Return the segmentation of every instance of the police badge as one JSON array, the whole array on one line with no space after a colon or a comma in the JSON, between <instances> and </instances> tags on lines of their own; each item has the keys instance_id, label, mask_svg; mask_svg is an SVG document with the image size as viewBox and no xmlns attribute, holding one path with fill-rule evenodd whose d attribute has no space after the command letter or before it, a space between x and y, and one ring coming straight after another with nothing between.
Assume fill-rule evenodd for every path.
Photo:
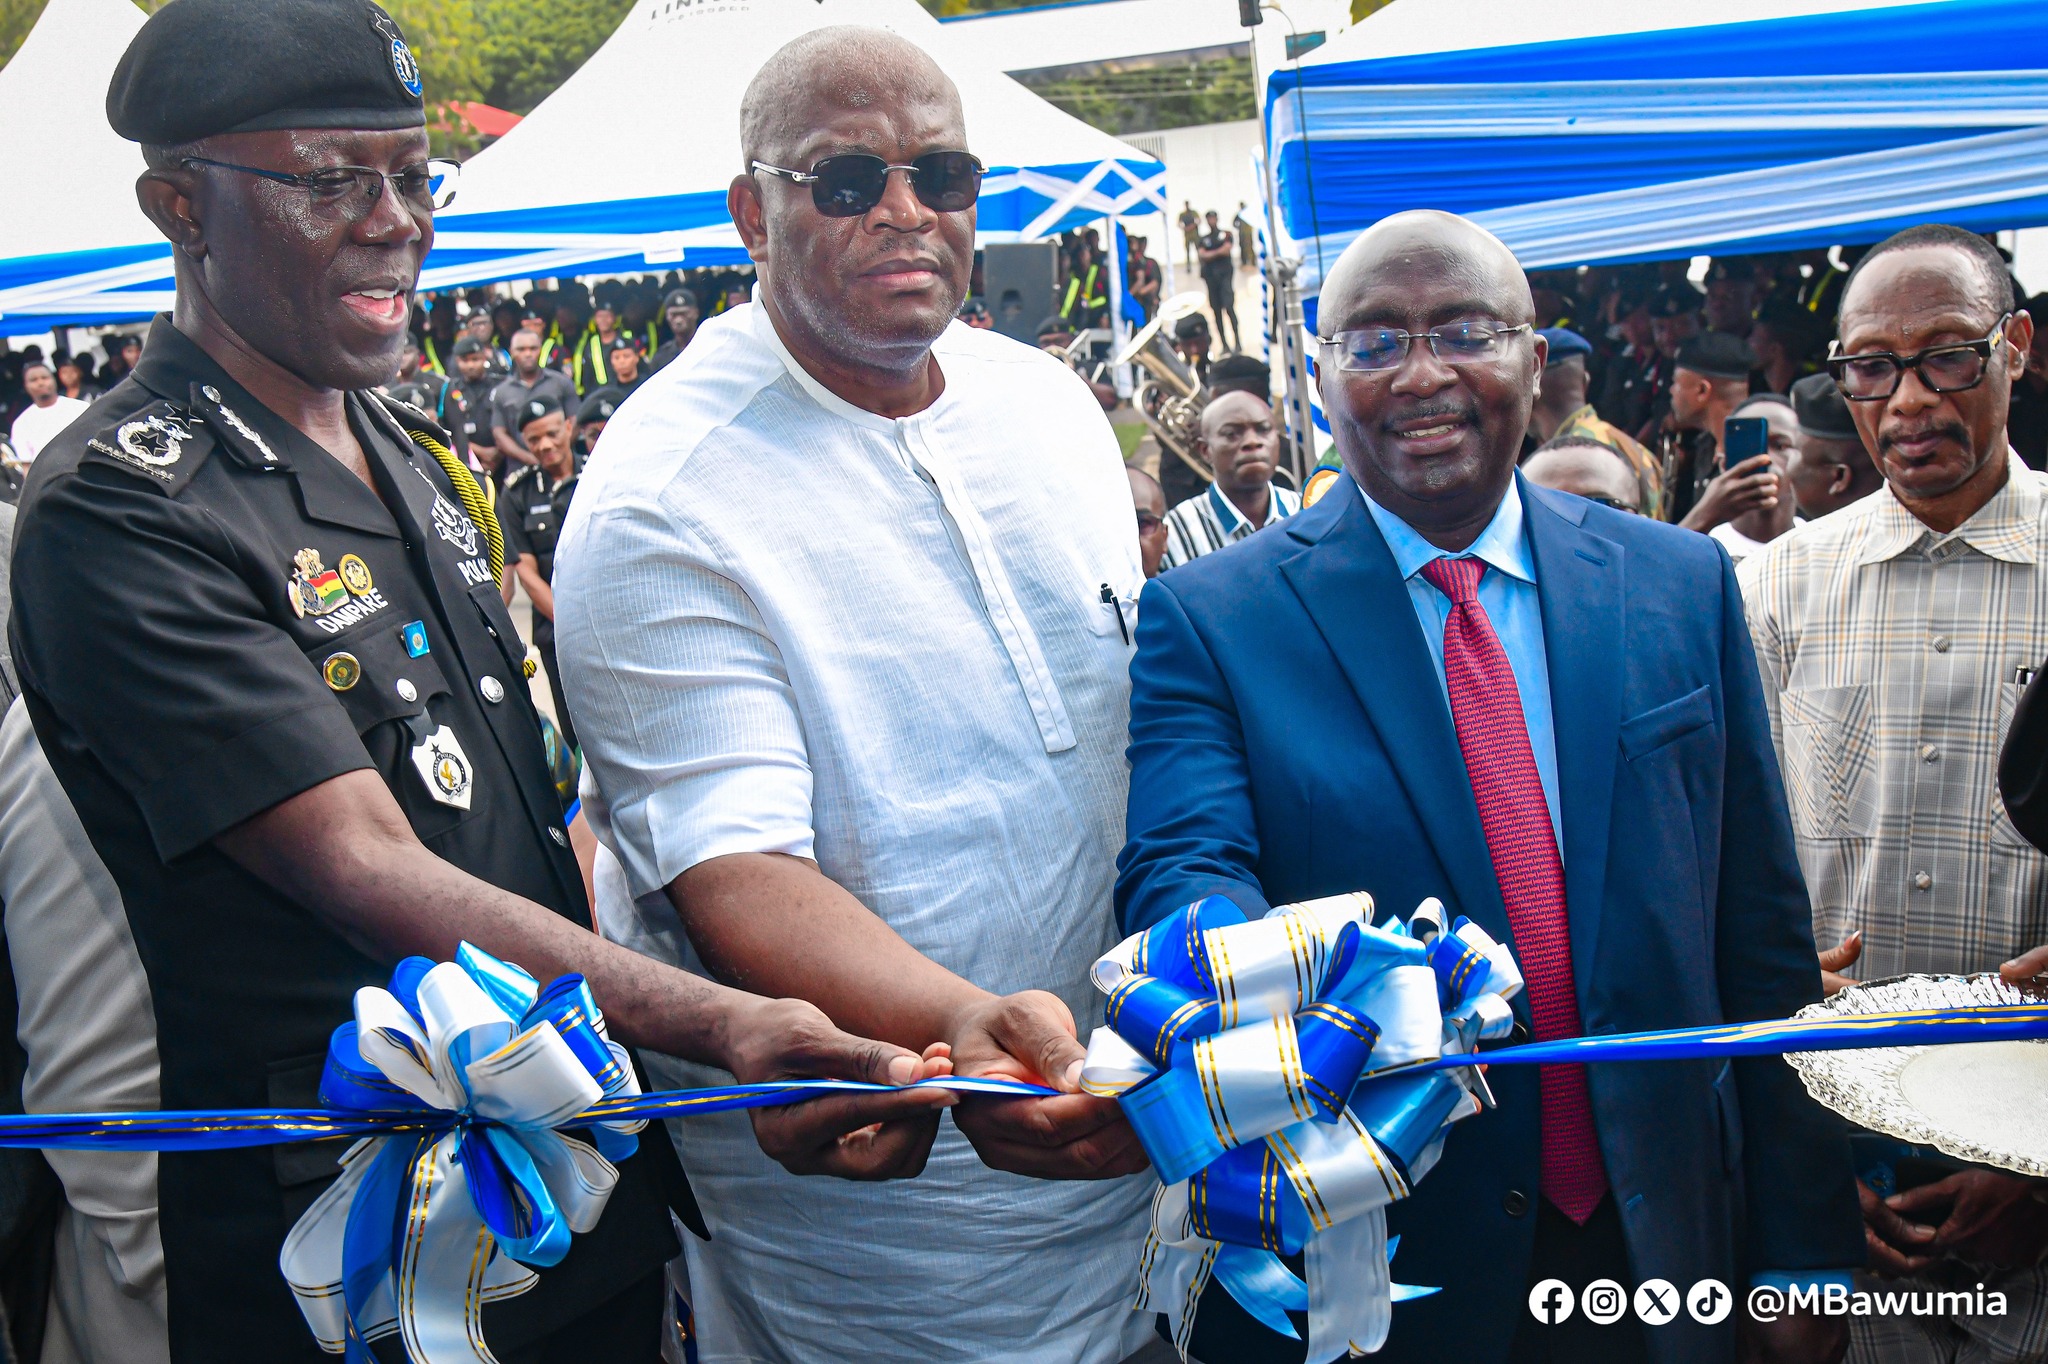
<instances>
[{"instance_id":1,"label":"police badge","mask_svg":"<svg viewBox=\"0 0 2048 1364\"><path fill-rule=\"evenodd\" d=\"M439 803L467 811L471 807L473 774L468 760L451 728L444 724L420 741L411 751L411 758L425 783L429 795Z\"/></svg>"}]
</instances>

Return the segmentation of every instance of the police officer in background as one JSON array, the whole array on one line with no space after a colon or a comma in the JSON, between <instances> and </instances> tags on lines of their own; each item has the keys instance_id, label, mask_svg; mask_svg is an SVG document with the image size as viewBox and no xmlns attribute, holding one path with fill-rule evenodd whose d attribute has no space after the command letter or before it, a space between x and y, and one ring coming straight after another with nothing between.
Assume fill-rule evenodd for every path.
<instances>
[{"instance_id":1,"label":"police officer in background","mask_svg":"<svg viewBox=\"0 0 2048 1364\"><path fill-rule=\"evenodd\" d=\"M137 370L43 451L24 498L15 547L13 651L37 737L125 903L154 1004L166 1109L314 1106L326 1043L361 986L382 985L407 954L447 960L464 939L546 978L584 973L621 1041L726 1067L745 1081L798 1072L900 1080L944 1066L839 1032L811 1005L742 994L636 956L597 937L522 681L523 652L498 592L499 528L437 426L372 389L394 371L436 203L416 64L392 18L368 0L178 0L148 18L117 68L107 102L115 131L144 145L139 205L174 247L176 307L153 322ZM285 1233L338 1170L332 1144L163 1155L159 1183L172 1359L180 1364L324 1360L277 1268ZM651 1139L626 1163L600 1224L528 1293L483 1307L483 1331L505 1364L572 1358L654 1364L673 1240L659 1158L669 1143ZM760 1111L760 1142L791 1168L875 1178L921 1169L944 1099L922 1090Z\"/></svg>"},{"instance_id":2,"label":"police officer in background","mask_svg":"<svg viewBox=\"0 0 2048 1364\"><path fill-rule=\"evenodd\" d=\"M469 335L456 341L453 352L456 374L444 392L442 412L436 414L438 422L456 438L456 454L468 459L473 470L488 476L484 481L487 496L494 496L504 477L503 459L492 433L491 394L498 381L490 373L490 351L487 344Z\"/></svg>"},{"instance_id":3,"label":"police officer in background","mask_svg":"<svg viewBox=\"0 0 2048 1364\"><path fill-rule=\"evenodd\" d=\"M618 404L606 390L601 390L583 401L575 415L574 429L575 433L574 442L578 458L578 468L594 454L604 428L617 412Z\"/></svg>"},{"instance_id":4,"label":"police officer in background","mask_svg":"<svg viewBox=\"0 0 2048 1364\"><path fill-rule=\"evenodd\" d=\"M533 605L533 642L552 691L557 730L572 749L578 746L558 673L554 648L552 577L556 544L576 486L578 467L574 447L577 423L552 395L531 400L521 415L522 436L536 463L517 470L507 481L497 505L507 567L512 568Z\"/></svg>"},{"instance_id":5,"label":"police officer in background","mask_svg":"<svg viewBox=\"0 0 2048 1364\"><path fill-rule=\"evenodd\" d=\"M678 357L694 337L702 316L702 308L695 293L685 287L677 287L665 297L662 314L670 337L651 357L649 372L657 372Z\"/></svg>"}]
</instances>

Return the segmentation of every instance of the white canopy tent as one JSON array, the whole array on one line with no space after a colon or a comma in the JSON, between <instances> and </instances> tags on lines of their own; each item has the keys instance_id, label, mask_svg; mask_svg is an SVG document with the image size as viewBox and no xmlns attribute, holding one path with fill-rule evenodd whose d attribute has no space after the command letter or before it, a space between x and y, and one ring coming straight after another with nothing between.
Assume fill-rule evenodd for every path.
<instances>
[{"instance_id":1,"label":"white canopy tent","mask_svg":"<svg viewBox=\"0 0 2048 1364\"><path fill-rule=\"evenodd\" d=\"M138 147L119 138L108 126L103 104L112 70L147 16L130 0L51 0L15 56L0 71L0 182L12 187L8 211L0 216L0 321L25 334L107 313L106 293L167 276L169 257L163 241L136 205L133 183L144 168ZM112 303L117 315L137 315L168 304L160 285L143 296Z\"/></svg>"},{"instance_id":2,"label":"white canopy tent","mask_svg":"<svg viewBox=\"0 0 2048 1364\"><path fill-rule=\"evenodd\" d=\"M978 217L982 242L1032 240L1102 217L1164 212L1162 168L1148 155L1061 112L995 69L965 55L944 27L912 0L726 0L713 4L644 0L588 62L512 131L466 166L456 203L438 222L437 245L421 287L429 290L497 279L732 263L745 260L725 208L726 187L741 167L737 111L747 84L770 55L798 34L833 24L862 24L895 31L932 54L959 86L965 103L969 146L989 168ZM674 107L630 137L611 133L618 101L652 90L674 91Z\"/></svg>"},{"instance_id":3,"label":"white canopy tent","mask_svg":"<svg viewBox=\"0 0 2048 1364\"><path fill-rule=\"evenodd\" d=\"M963 92L970 144L988 167L979 217L982 241L1035 240L1100 217L1163 213L1163 171L1156 159L1055 109L1006 76L965 55L914 0L642 0L604 45L512 132L467 164L454 208L437 218L437 243L420 283L425 291L509 279L737 263L745 259L724 208L725 187L740 168L738 107L746 85L771 53L802 32L833 24L865 24L895 31L932 53ZM107 129L101 103L113 69L143 18L129 0L50 0L49 10L0 79L0 118L8 128L48 129L0 148L15 185L64 187L30 197L0 225L0 333L141 316L169 305L170 253L132 201L141 156ZM663 108L631 132L619 133L615 113L621 98L645 108L648 92L660 92Z\"/></svg>"}]
</instances>

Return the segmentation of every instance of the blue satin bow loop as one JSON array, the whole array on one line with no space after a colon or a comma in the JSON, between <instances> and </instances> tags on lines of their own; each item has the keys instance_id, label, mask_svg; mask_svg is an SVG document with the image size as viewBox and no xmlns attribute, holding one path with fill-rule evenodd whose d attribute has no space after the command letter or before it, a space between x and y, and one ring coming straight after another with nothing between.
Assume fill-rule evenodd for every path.
<instances>
[{"instance_id":1,"label":"blue satin bow loop","mask_svg":"<svg viewBox=\"0 0 2048 1364\"><path fill-rule=\"evenodd\" d=\"M1421 1069L1512 1031L1510 999L1523 983L1508 950L1462 918L1446 931L1440 904L1426 901L1406 925L1373 926L1371 897L1361 893L1278 908L1254 922L1223 897L1209 897L1127 940L1097 962L1090 977L1108 996L1105 1027L1093 1033L1080 1084L1091 1093L1117 1097L1162 1180L1143 1257L1137 1309L1164 1312L1185 1355L1197 1300L1211 1277L1269 1329L1298 1338L1288 1311L1308 1314L1310 1361L1376 1350L1386 1337L1393 1301L1435 1291L1392 1284L1383 1211L1434 1166L1449 1126L1493 1102L1477 1069ZM1305 1281L1281 1259L1303 1255Z\"/></svg>"},{"instance_id":2,"label":"blue satin bow loop","mask_svg":"<svg viewBox=\"0 0 2048 1364\"><path fill-rule=\"evenodd\" d=\"M645 1118L591 1121L585 1111L606 1098L632 1099L640 1093L627 1053L610 1040L585 980L569 974L543 988L528 974L464 943L453 964L410 958L395 967L390 988L357 991L354 1021L335 1030L323 1075L321 1101L343 1119L407 1110L442 1117L441 1129L365 1138L342 1157L344 1173L293 1227L279 1262L318 1341L354 1364L372 1364L367 1342L397 1332L418 1364L492 1364L480 1330L483 1305L526 1292L539 1281L533 1271L560 1262L576 1234L594 1229L619 1175L613 1162L633 1154Z\"/></svg>"}]
</instances>

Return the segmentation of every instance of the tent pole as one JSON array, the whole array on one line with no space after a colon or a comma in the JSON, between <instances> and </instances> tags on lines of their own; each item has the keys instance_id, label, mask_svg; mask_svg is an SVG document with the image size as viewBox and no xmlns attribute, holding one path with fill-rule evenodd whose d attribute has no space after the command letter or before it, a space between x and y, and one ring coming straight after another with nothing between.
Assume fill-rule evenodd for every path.
<instances>
[{"instance_id":1,"label":"tent pole","mask_svg":"<svg viewBox=\"0 0 2048 1364\"><path fill-rule=\"evenodd\" d=\"M1299 490L1316 460L1304 337L1305 314L1297 278L1298 261L1279 255L1280 225L1274 157L1264 87L1258 76L1257 47L1251 44L1255 94L1259 100L1261 186L1267 238L1263 264L1265 276L1269 366L1276 357L1282 364L1281 410L1290 440L1285 459Z\"/></svg>"},{"instance_id":2,"label":"tent pole","mask_svg":"<svg viewBox=\"0 0 2048 1364\"><path fill-rule=\"evenodd\" d=\"M1124 244L1120 230L1118 215L1113 212L1106 217L1108 243L1110 328L1112 339L1112 356L1121 348L1126 338L1123 311L1124 281ZM1111 381L1120 399L1128 400L1134 390L1131 366L1124 365L1114 368Z\"/></svg>"}]
</instances>

